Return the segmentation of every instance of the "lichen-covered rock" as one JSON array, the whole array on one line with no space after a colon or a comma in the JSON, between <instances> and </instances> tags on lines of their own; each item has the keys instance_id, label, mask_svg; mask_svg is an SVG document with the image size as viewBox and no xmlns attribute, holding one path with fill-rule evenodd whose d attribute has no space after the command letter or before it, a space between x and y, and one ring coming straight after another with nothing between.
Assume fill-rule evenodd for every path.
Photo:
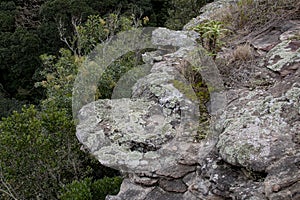
<instances>
[{"instance_id":1,"label":"lichen-covered rock","mask_svg":"<svg viewBox=\"0 0 300 200\"><path fill-rule=\"evenodd\" d=\"M191 86L174 66L177 62L177 58L169 58L168 60L158 59L152 59L148 56L144 56L144 60L151 66L149 70L143 70L144 76L140 77L133 86L130 98L122 98L123 96L113 95L113 99L99 100L83 107L78 114L79 122L77 129L77 136L81 143L104 165L126 172L133 172L138 173L149 172L153 172L174 166L177 161L182 158L189 158L192 156L186 156L188 150L199 144L194 143L197 130L199 115L199 106L197 102L197 98ZM159 56L172 53L180 48L196 47L195 36L189 32L173 31L161 28L153 31L152 42L163 47L161 49L148 55ZM183 84L187 93L183 93L174 86L174 80ZM116 87L115 92L121 91L122 87ZM128 93L124 96L128 97Z\"/></svg>"},{"instance_id":2,"label":"lichen-covered rock","mask_svg":"<svg viewBox=\"0 0 300 200\"><path fill-rule=\"evenodd\" d=\"M285 40L277 45L269 51L266 57L266 60L268 60L267 64L267 68L268 68L274 71L284 73L283 70L295 70L299 68L300 56L300 41L292 40ZM286 75L288 74L283 74Z\"/></svg>"},{"instance_id":3,"label":"lichen-covered rock","mask_svg":"<svg viewBox=\"0 0 300 200\"><path fill-rule=\"evenodd\" d=\"M236 94L236 101L232 102L230 108L236 110L235 117L232 119L225 117L228 123L222 138L219 142L219 146L223 155L230 154L235 156L228 158L232 163L238 163L248 167L264 170L272 161L277 159L290 150L295 148L293 141L297 132L295 121L291 122L288 118L289 113L295 117L295 113L299 104L295 103L299 97L291 97L292 101L288 94L292 93L297 96L300 94L294 90L298 87L296 83L300 80L292 78L292 80L279 82L276 87L270 88L269 91L264 90L250 91L245 90L239 91L231 91L231 93ZM284 77L288 76L293 77L299 76L295 72L299 69L300 64L299 43L297 36L300 32L300 25L298 20L290 20L270 27L259 34L254 38L250 39L250 43L263 58L261 63L261 67L265 67ZM232 143L227 143L233 135L238 138L236 142ZM256 168L251 160L255 160ZM224 144L232 144L233 146L227 146ZM263 153L267 155L263 156L258 155ZM243 148L241 144L247 145ZM249 142L242 142L247 139ZM254 147L250 142L255 143ZM266 114L266 109L269 110ZM295 83L293 87L290 86Z\"/></svg>"},{"instance_id":4,"label":"lichen-covered rock","mask_svg":"<svg viewBox=\"0 0 300 200\"><path fill-rule=\"evenodd\" d=\"M162 168L175 162L190 146L184 143L193 142L193 130L195 133L196 127L193 128L193 124L197 124L197 119L194 112L197 110L197 104L193 104L190 100L184 98L182 94L167 81L173 76L164 76L160 82L152 76L145 79L146 80L156 82L151 84L148 92L144 90L144 95L153 98L153 102L146 98L130 99L99 100L82 108L79 114L80 123L77 127L77 137L102 164L124 171L154 171ZM183 120L181 115L190 115L186 112L190 112L193 117L189 118L185 125L182 124L187 118ZM184 140L181 145L177 143Z\"/></svg>"},{"instance_id":5,"label":"lichen-covered rock","mask_svg":"<svg viewBox=\"0 0 300 200\"><path fill-rule=\"evenodd\" d=\"M127 179L125 179L122 184L118 196L108 196L107 195L106 200L122 200L133 199L134 196L134 199L145 199L148 194L152 192L155 188L156 187L150 187L146 188L142 186L134 184Z\"/></svg>"},{"instance_id":6,"label":"lichen-covered rock","mask_svg":"<svg viewBox=\"0 0 300 200\"><path fill-rule=\"evenodd\" d=\"M278 161L272 165L267 168L268 175L264 183L265 189L265 194L271 199L277 200L282 199L300 199L299 187L300 188L300 152L299 152L294 155L290 155L283 157Z\"/></svg>"},{"instance_id":7,"label":"lichen-covered rock","mask_svg":"<svg viewBox=\"0 0 300 200\"><path fill-rule=\"evenodd\" d=\"M259 54L265 56L261 63L261 66L264 66L273 71L280 74L283 77L294 73L300 66L300 43L299 39L300 33L300 20L288 20L279 25L271 27L251 40L250 43L252 44Z\"/></svg>"},{"instance_id":8,"label":"lichen-covered rock","mask_svg":"<svg viewBox=\"0 0 300 200\"><path fill-rule=\"evenodd\" d=\"M264 171L272 163L285 155L287 155L294 151L295 145L293 139L297 133L297 130L293 129L294 124L288 122L284 116L289 112L286 108L288 107L295 110L299 110L300 104L299 100L300 96L300 85L296 83L280 97L276 98L264 91L259 90L251 91L244 90L232 91L236 99L231 102L225 113L224 131L220 136L219 141L217 146L220 150L220 154L224 160L233 165L240 166L257 171Z\"/></svg>"},{"instance_id":9,"label":"lichen-covered rock","mask_svg":"<svg viewBox=\"0 0 300 200\"><path fill-rule=\"evenodd\" d=\"M271 32L276 31L277 34L273 34L272 38L276 37L278 41L272 41L274 42L268 45L270 46L266 49L267 53L264 59L266 67L273 71L278 72L283 76L285 76L292 72L297 70L300 66L299 64L300 60L300 42L297 38L300 34L300 22L295 20L291 20L286 22L276 29ZM259 48L265 44L266 44L266 40L259 40L259 39L253 42L256 47ZM266 39L266 35L265 36Z\"/></svg>"},{"instance_id":10,"label":"lichen-covered rock","mask_svg":"<svg viewBox=\"0 0 300 200\"><path fill-rule=\"evenodd\" d=\"M297 20L288 20L286 21L285 21L280 24L276 24L263 31L254 38L252 38L250 42L256 50L267 52L269 51L277 45L282 42L289 40L297 40L297 38L300 33L300 22Z\"/></svg>"},{"instance_id":11,"label":"lichen-covered rock","mask_svg":"<svg viewBox=\"0 0 300 200\"><path fill-rule=\"evenodd\" d=\"M177 48L184 47L190 47L195 45L196 44L196 40L198 36L198 35L196 32L192 31L173 31L166 28L159 28L153 31L152 43L155 45L174 47L179 47Z\"/></svg>"}]
</instances>

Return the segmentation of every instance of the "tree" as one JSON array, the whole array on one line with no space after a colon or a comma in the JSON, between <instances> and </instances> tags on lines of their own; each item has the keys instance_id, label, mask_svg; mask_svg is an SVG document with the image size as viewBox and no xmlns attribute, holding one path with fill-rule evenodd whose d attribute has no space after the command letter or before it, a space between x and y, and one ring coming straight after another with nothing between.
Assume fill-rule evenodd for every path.
<instances>
[{"instance_id":1,"label":"tree","mask_svg":"<svg viewBox=\"0 0 300 200\"><path fill-rule=\"evenodd\" d=\"M7 92L16 97L20 99L30 99L34 98L32 93L34 80L33 81L33 76L37 67L41 64L37 56L39 54L40 44L41 43L37 35L23 28L18 27L13 33L9 32L0 32L0 45L1 43L0 54L1 57L0 62L0 69L1 71L0 80L3 86Z\"/></svg>"},{"instance_id":2,"label":"tree","mask_svg":"<svg viewBox=\"0 0 300 200\"><path fill-rule=\"evenodd\" d=\"M61 49L60 52L60 56L58 59L56 56L44 54L45 55L41 55L41 59L43 62L43 67L44 69L40 71L40 75L43 77L43 81L35 83L35 87L41 87L45 88L47 98L42 101L42 105L47 107L55 105L58 108L67 109L68 113L72 113L72 90L74 81L77 73L78 67L83 59L80 59L76 56L72 55L71 50Z\"/></svg>"},{"instance_id":3,"label":"tree","mask_svg":"<svg viewBox=\"0 0 300 200\"><path fill-rule=\"evenodd\" d=\"M14 112L11 116L4 118L0 125L0 166L2 175L14 190L17 199L29 199L38 197L42 199L56 199L58 190L65 184L74 179L79 179L86 176L90 171L82 165L85 159L83 153L79 151L79 144L73 134L75 131L75 127L65 110L58 110L52 107L39 111L33 106L28 107L24 107L21 113ZM3 182L0 186L4 191Z\"/></svg>"},{"instance_id":4,"label":"tree","mask_svg":"<svg viewBox=\"0 0 300 200\"><path fill-rule=\"evenodd\" d=\"M0 3L0 25L1 23L0 31L13 31L15 28L15 18L14 18L16 14L16 6L14 2L12 1L5 2L5 1Z\"/></svg>"},{"instance_id":5,"label":"tree","mask_svg":"<svg viewBox=\"0 0 300 200\"><path fill-rule=\"evenodd\" d=\"M15 97L21 100L26 99L31 101L42 96L33 86L34 82L33 78L35 71L41 64L38 58L41 50L41 41L34 29L37 25L36 18L30 16L36 16L37 12L37 8L30 10L24 1L4 1L0 3L0 20L1 24L0 33L0 81L7 93L9 93L11 97ZM24 13L27 13L26 17Z\"/></svg>"}]
</instances>

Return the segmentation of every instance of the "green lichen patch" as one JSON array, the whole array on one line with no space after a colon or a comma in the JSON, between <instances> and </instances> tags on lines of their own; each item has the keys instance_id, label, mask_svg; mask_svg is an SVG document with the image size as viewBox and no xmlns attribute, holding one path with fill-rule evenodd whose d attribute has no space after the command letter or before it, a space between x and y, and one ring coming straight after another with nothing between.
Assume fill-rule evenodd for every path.
<instances>
[{"instance_id":1,"label":"green lichen patch","mask_svg":"<svg viewBox=\"0 0 300 200\"><path fill-rule=\"evenodd\" d=\"M300 62L300 55L298 51L300 47L298 47L296 48L294 44L291 40L287 40L282 42L276 46L267 54L266 59L268 60L267 64L267 68L271 69L271 70L279 72L280 71L285 67L290 65L293 63Z\"/></svg>"}]
</instances>

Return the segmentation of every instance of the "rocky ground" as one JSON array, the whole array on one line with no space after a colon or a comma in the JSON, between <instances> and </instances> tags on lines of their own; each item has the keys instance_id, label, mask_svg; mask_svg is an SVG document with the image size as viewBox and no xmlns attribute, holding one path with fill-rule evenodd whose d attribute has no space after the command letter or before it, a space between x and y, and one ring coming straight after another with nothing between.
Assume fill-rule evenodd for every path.
<instances>
[{"instance_id":1,"label":"rocky ground","mask_svg":"<svg viewBox=\"0 0 300 200\"><path fill-rule=\"evenodd\" d=\"M150 67L147 73L133 84L131 97L108 100L99 100L83 107L79 113L79 124L77 128L77 136L80 141L102 164L120 170L125 176L118 196L107 196L108 200L146 199L150 200L237 199L250 199L255 200L270 199L274 200L291 199L300 199L300 65L300 20L296 17L278 21L261 30L255 32L231 35L227 43L219 53L215 61L205 53L204 49L198 45L196 33L187 29L211 16L212 10L230 5L236 1L217 1L204 8L204 13L186 25L185 31L172 31L161 28L152 32L153 42L164 48L144 54L144 62ZM198 118L201 114L196 96L182 74L186 65L184 61L201 66L201 74L208 86L211 98L208 107L210 115L210 127L204 140L197 140ZM170 52L163 49L170 46L175 47Z\"/></svg>"}]
</instances>

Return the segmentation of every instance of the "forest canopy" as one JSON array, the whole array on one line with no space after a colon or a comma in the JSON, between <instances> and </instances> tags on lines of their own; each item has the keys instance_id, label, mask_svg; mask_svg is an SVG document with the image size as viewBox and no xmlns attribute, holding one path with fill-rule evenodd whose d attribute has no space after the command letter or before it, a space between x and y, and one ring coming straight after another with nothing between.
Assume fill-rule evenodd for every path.
<instances>
[{"instance_id":1,"label":"forest canopy","mask_svg":"<svg viewBox=\"0 0 300 200\"><path fill-rule=\"evenodd\" d=\"M66 37L72 37L74 33L74 27L71 22L75 20L77 24L86 22L89 15L98 15L104 18L112 13L119 15L128 17L133 16L140 19L146 16L150 19L146 26L166 26L173 29L180 29L190 19L198 14L201 7L209 1L203 0L173 0L169 1L163 0L144 0L140 1L126 0L109 0L105 1L83 0L39 0L23 1L15 0L13 1L5 0L0 2L0 20L1 24L0 31L0 83L8 98L15 98L18 100L25 100L30 103L38 103L40 99L44 98L45 94L43 90L35 88L34 83L43 79L39 75L39 71L43 69L41 59L38 57L43 54L49 54L57 56L60 48L67 48L66 44L61 40L59 32L59 26L63 26L67 33Z\"/></svg>"}]
</instances>

